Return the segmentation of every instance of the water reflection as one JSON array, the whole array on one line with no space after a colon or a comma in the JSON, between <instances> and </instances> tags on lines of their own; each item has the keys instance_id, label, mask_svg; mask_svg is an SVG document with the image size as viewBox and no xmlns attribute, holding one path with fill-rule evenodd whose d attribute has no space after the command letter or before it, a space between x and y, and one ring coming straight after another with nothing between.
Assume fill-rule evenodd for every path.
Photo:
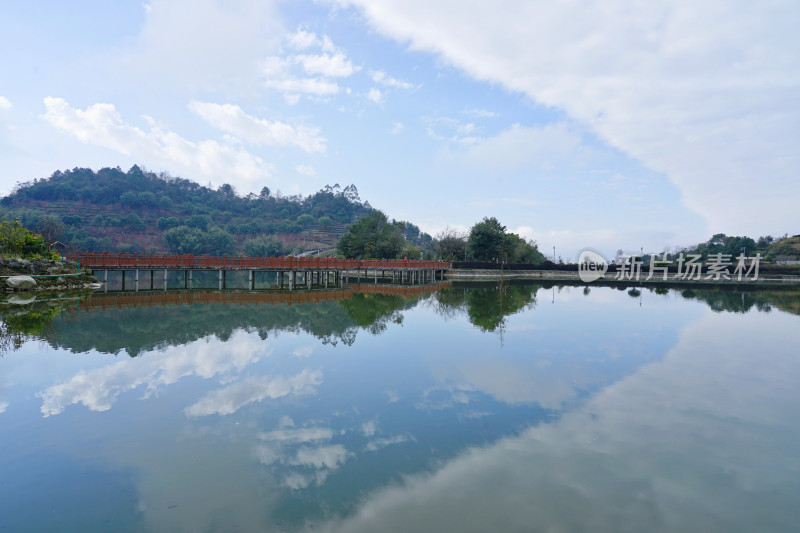
<instances>
[{"instance_id":1,"label":"water reflection","mask_svg":"<svg viewBox=\"0 0 800 533\"><path fill-rule=\"evenodd\" d=\"M793 531L800 522L800 457L795 444L800 436L796 407L800 394L796 386L800 373L796 352L784 350L787 345L797 346L800 339L795 317L752 315L746 317L706 315L683 331L679 342L658 362L653 362L596 395L581 408L552 423L531 428L486 447L472 447L433 472L417 476L400 485L376 490L350 517L314 525L314 531L410 531L433 530L474 531Z\"/></svg>"},{"instance_id":2,"label":"water reflection","mask_svg":"<svg viewBox=\"0 0 800 533\"><path fill-rule=\"evenodd\" d=\"M453 284L438 291L436 295L437 311L440 315L447 317L459 314L466 311L471 323L484 331L494 331L504 326L506 317L535 307L535 295L542 285L518 282L490 283L462 283Z\"/></svg>"},{"instance_id":3,"label":"water reflection","mask_svg":"<svg viewBox=\"0 0 800 533\"><path fill-rule=\"evenodd\" d=\"M405 288L365 286L347 290L281 293L213 292L133 293L110 295L99 294L81 300L79 307L71 307L40 331L40 337L54 347L76 352L97 351L116 354L123 351L132 356L167 346L181 345L210 336L225 340L238 330L256 332L262 340L279 332L307 332L325 343L351 345L360 329L377 335L391 322L401 320L398 312L412 307L435 291L434 286Z\"/></svg>"},{"instance_id":4,"label":"water reflection","mask_svg":"<svg viewBox=\"0 0 800 533\"><path fill-rule=\"evenodd\" d=\"M324 343L352 345L360 329L375 335L385 332L390 324L402 324L404 311L424 302L446 319L465 315L471 323L483 332L504 331L509 316L535 309L537 292L552 289L554 303L556 286L521 282L489 283L455 283L436 286L408 287L362 285L340 290L285 293L211 292L174 292L99 294L68 294L42 299L33 294L13 295L0 304L0 354L18 348L27 340L40 339L52 346L78 353L96 351L116 354L123 351L132 356L156 349L184 344L210 336L224 341L238 330L257 332L262 340L280 332L307 332ZM712 310L745 313L754 308L767 313L773 308L800 315L800 290L738 292L727 290L683 289L675 292L685 299L704 301ZM641 303L643 291L659 295L670 294L667 288L621 288ZM582 287L582 295L591 296L591 288ZM295 355L302 357L308 348L301 348Z\"/></svg>"},{"instance_id":5,"label":"water reflection","mask_svg":"<svg viewBox=\"0 0 800 533\"><path fill-rule=\"evenodd\" d=\"M799 521L800 454L796 453L798 380L796 293L728 293L643 290L633 299L627 289L509 284L503 286L454 284L431 292L318 292L292 296L293 302L259 301L248 293L166 293L93 297L63 306L48 322L20 318L19 307L0 306L3 318L38 339L0 359L0 417L6 430L0 467L14 482L0 485L0 525L12 530L284 531L288 530L359 531L407 530L780 531ZM127 353L136 357L99 357L98 353ZM37 508L56 510L47 519Z\"/></svg>"},{"instance_id":6,"label":"water reflection","mask_svg":"<svg viewBox=\"0 0 800 533\"><path fill-rule=\"evenodd\" d=\"M80 293L54 294L42 299L35 293L14 293L8 296L0 302L0 356L7 352L20 348L26 341L40 338L49 327L54 317L69 307L76 307L82 297L86 297L89 293Z\"/></svg>"},{"instance_id":7,"label":"water reflection","mask_svg":"<svg viewBox=\"0 0 800 533\"><path fill-rule=\"evenodd\" d=\"M42 399L41 412L46 417L62 413L67 406L80 403L94 411L104 411L109 410L120 394L144 386L143 398L148 398L165 387L185 377L194 376L207 379L240 371L270 353L269 347L251 338L243 338L238 342L227 344L220 340L210 340L177 347L160 356L155 355L142 361L133 362L124 360L86 372L79 372L65 381L49 387L36 394Z\"/></svg>"}]
</instances>

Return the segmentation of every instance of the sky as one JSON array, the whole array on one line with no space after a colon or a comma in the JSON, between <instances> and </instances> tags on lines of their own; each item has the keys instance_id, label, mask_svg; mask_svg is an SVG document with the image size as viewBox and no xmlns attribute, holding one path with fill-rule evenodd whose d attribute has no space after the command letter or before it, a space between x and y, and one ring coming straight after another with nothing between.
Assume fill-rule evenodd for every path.
<instances>
[{"instance_id":1,"label":"sky","mask_svg":"<svg viewBox=\"0 0 800 533\"><path fill-rule=\"evenodd\" d=\"M800 234L800 35L796 30L800 7L798 1L545 1L343 0L217 0L2 2L0 11L0 194L8 194L17 184L76 167L140 167L217 186L229 182L241 195L267 188L285 195L310 194L329 184L356 185L362 198L394 219L409 220L434 235L447 226L465 231L484 217L497 217L509 230L536 241L543 252L572 260L587 246L611 255L617 250L654 252L704 241L716 233L747 236Z\"/></svg>"}]
</instances>

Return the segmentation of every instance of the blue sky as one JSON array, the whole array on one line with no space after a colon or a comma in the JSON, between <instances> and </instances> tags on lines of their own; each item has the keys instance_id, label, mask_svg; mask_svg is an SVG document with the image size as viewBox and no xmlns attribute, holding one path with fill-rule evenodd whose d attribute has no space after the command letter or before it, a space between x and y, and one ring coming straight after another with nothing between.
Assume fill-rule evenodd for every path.
<instances>
[{"instance_id":1,"label":"blue sky","mask_svg":"<svg viewBox=\"0 0 800 533\"><path fill-rule=\"evenodd\" d=\"M356 184L363 198L393 217L412 221L433 235L447 225L465 230L485 216L495 216L511 230L538 241L542 250L571 259L582 247L654 251L701 241L718 232L751 235L797 233L800 226L798 164L800 157L800 40L793 29L800 12L797 2L590 2L298 1L153 0L149 2L9 2L0 7L0 187L4 195L17 183L48 176L56 169L138 165L216 186L230 182L242 194L266 187L284 194L311 193L328 184Z\"/></svg>"}]
</instances>

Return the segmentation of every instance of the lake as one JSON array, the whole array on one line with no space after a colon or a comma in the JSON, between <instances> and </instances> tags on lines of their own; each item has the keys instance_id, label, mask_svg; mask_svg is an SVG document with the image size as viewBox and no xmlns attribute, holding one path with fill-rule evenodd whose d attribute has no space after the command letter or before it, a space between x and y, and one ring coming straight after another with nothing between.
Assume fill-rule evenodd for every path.
<instances>
[{"instance_id":1,"label":"lake","mask_svg":"<svg viewBox=\"0 0 800 533\"><path fill-rule=\"evenodd\" d=\"M381 288L367 285L303 293L270 291L113 293L0 306L4 333L0 372L0 531L269 531L394 532L423 531L779 532L800 530L800 292L748 292L453 282L437 286Z\"/></svg>"}]
</instances>

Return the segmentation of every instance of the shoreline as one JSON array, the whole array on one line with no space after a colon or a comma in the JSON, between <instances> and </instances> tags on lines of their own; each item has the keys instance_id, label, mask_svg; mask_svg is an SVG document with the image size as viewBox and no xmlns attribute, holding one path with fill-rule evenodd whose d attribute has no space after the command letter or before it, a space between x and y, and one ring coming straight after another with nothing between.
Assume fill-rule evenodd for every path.
<instances>
[{"instance_id":1,"label":"shoreline","mask_svg":"<svg viewBox=\"0 0 800 533\"><path fill-rule=\"evenodd\" d=\"M615 279L613 273L591 282L586 282L580 279L578 272L544 270L510 271L470 269L450 269L445 273L444 280L455 281L488 281L511 280L536 280L554 282L561 282L565 281L589 286L596 285L656 286L719 287L755 287L764 288L800 286L800 276L780 275L762 275L756 280L745 278L741 280L710 280L706 279L694 280L681 279L671 273L666 280L660 277L647 280L644 274L637 279L629 279L621 280Z\"/></svg>"}]
</instances>

